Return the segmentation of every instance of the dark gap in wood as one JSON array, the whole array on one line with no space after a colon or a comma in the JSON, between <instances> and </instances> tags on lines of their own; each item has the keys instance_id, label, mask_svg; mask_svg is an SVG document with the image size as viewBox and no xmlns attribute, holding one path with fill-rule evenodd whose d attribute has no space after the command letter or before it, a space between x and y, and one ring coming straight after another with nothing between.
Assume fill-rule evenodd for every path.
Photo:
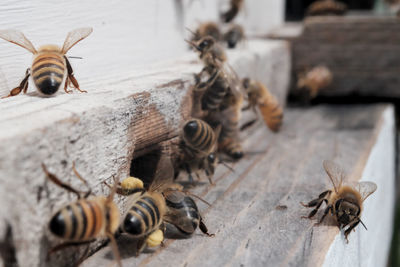
<instances>
[{"instance_id":1,"label":"dark gap in wood","mask_svg":"<svg viewBox=\"0 0 400 267\"><path fill-rule=\"evenodd\" d=\"M16 252L13 235L12 228L12 227L7 221L6 225L6 229L5 234L3 238L4 239L0 241L0 254L3 260L3 266L8 267L12 267L19 266L17 260L16 256Z\"/></svg>"},{"instance_id":2,"label":"dark gap in wood","mask_svg":"<svg viewBox=\"0 0 400 267\"><path fill-rule=\"evenodd\" d=\"M161 157L162 153L162 147L159 145L155 145L152 150L149 151L145 154L138 156L134 157L131 163L130 170L130 176L138 178L142 180L146 189L150 185L154 177L157 165Z\"/></svg>"}]
</instances>

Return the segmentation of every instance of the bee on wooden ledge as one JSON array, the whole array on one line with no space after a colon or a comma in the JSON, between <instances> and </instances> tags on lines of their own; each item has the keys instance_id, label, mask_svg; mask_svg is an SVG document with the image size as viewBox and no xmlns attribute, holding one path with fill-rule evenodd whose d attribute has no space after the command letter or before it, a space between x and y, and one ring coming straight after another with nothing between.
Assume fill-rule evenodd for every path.
<instances>
[{"instance_id":1,"label":"bee on wooden ledge","mask_svg":"<svg viewBox=\"0 0 400 267\"><path fill-rule=\"evenodd\" d=\"M65 55L75 44L84 39L92 32L93 28L80 28L69 32L65 40L62 49L56 45L42 45L37 51L32 43L28 40L22 32L15 30L0 30L0 38L20 46L28 50L34 55L33 59L32 66L26 70L25 76L20 85L10 91L9 95L2 97L4 98L18 95L21 91L27 93L29 77L32 76L33 82L38 92L43 96L50 96L54 94L59 90L60 86L64 83L64 90L67 94L73 92L66 87L71 86L81 92L86 92L85 90L81 90L75 77L70 63L68 59Z\"/></svg>"}]
</instances>

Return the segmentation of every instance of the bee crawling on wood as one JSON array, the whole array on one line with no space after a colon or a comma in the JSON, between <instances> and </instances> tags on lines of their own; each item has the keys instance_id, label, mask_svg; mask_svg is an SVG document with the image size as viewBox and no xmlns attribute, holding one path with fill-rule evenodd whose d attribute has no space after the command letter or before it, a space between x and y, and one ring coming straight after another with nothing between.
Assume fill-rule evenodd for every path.
<instances>
[{"instance_id":1,"label":"bee crawling on wood","mask_svg":"<svg viewBox=\"0 0 400 267\"><path fill-rule=\"evenodd\" d=\"M106 237L111 240L111 244L113 252L119 266L121 266L121 260L114 234L117 232L120 220L120 213L118 208L113 199L116 190L116 186L112 187L111 191L108 197L102 196L94 196L88 197L92 194L90 189L86 192L82 192L75 189L69 185L63 182L53 174L49 172L44 164L42 164L43 170L49 180L68 191L77 195L78 200L69 204L62 208L53 215L49 223L49 228L52 233L65 241L65 242L51 249L48 255L70 246L75 246L92 242L98 238ZM73 163L73 170L76 176L87 185L87 183L76 170ZM77 266L85 259L88 249L86 252L79 260Z\"/></svg>"},{"instance_id":2,"label":"bee crawling on wood","mask_svg":"<svg viewBox=\"0 0 400 267\"><path fill-rule=\"evenodd\" d=\"M347 243L348 241L348 236L353 229L360 223L367 229L361 219L361 214L364 200L377 190L377 185L372 182L360 182L354 185L348 184L344 184L346 176L340 167L333 162L325 160L323 163L324 168L328 175L333 185L333 189L327 190L321 193L318 198L311 200L308 204L300 203L305 207L315 207L308 215L301 218L312 218L317 212L324 201L327 205L323 215L319 220L318 224L322 223L328 213L335 218L339 228L342 229L346 228L344 233Z\"/></svg>"},{"instance_id":3,"label":"bee crawling on wood","mask_svg":"<svg viewBox=\"0 0 400 267\"><path fill-rule=\"evenodd\" d=\"M196 77L203 77L204 74L210 77L205 83L199 82L202 78L198 78L195 86L195 90L204 92L202 95L201 101L202 109L208 111L215 111L219 108L227 93L230 92L236 96L242 95L242 90L240 80L234 70L227 62L227 58L224 50L211 36L207 36L196 42L188 42L199 52L199 56L205 66L201 72Z\"/></svg>"},{"instance_id":4,"label":"bee crawling on wood","mask_svg":"<svg viewBox=\"0 0 400 267\"><path fill-rule=\"evenodd\" d=\"M196 205L193 200L179 191L181 188L174 184L173 185L174 171L170 158L164 155L159 159L153 181L146 190L142 181L138 178L130 177L123 180L117 187L117 193L128 196L129 194L128 208L123 217L124 218L120 227L122 232L127 234L132 237L139 239L137 250L137 254L141 253L146 247L154 247L160 245L164 239L165 227L166 222L176 226L182 232L188 234L193 233L198 224L203 232L208 235L208 231L201 218Z\"/></svg>"},{"instance_id":5,"label":"bee crawling on wood","mask_svg":"<svg viewBox=\"0 0 400 267\"><path fill-rule=\"evenodd\" d=\"M204 171L208 178L210 184L213 184L212 177L214 174L218 160L216 152L217 148L217 143L220 131L220 128L214 130L209 124L202 120L198 119L193 119L186 121L182 129L181 140L179 146L181 153L179 159L179 168L185 170L188 174L190 183L193 181L192 172L195 172L197 176L199 171Z\"/></svg>"},{"instance_id":6,"label":"bee crawling on wood","mask_svg":"<svg viewBox=\"0 0 400 267\"><path fill-rule=\"evenodd\" d=\"M45 96L49 96L55 94L64 82L64 90L67 94L73 92L67 89L68 85L73 87L80 92L87 92L80 89L79 85L74 75L73 70L69 61L65 54L76 44L87 37L92 32L92 28L79 28L68 33L62 48L55 45L43 45L37 51L31 42L27 39L23 33L16 30L0 30L0 38L25 48L33 54L33 60L31 68L28 68L24 77L19 86L11 90L9 94L3 98L17 95L22 91L26 94L28 87L28 80L31 75L34 83L34 84L39 93Z\"/></svg>"},{"instance_id":7,"label":"bee crawling on wood","mask_svg":"<svg viewBox=\"0 0 400 267\"><path fill-rule=\"evenodd\" d=\"M249 79L250 78L244 78L242 81L243 87L247 94L248 98L248 105L243 110L252 109L257 116L260 113L265 123L271 130L275 132L279 131L283 121L283 110L281 106L275 96L270 93L270 92L261 82ZM241 128L242 131L256 122L256 119L244 124ZM258 109L259 112L257 112L257 107Z\"/></svg>"}]
</instances>

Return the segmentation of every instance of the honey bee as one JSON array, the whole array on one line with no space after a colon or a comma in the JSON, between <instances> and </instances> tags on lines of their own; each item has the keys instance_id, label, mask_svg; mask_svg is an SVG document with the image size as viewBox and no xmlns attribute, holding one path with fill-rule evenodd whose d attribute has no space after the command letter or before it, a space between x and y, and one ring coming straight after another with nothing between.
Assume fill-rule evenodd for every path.
<instances>
[{"instance_id":1,"label":"honey bee","mask_svg":"<svg viewBox=\"0 0 400 267\"><path fill-rule=\"evenodd\" d=\"M341 2L333 0L320 0L311 4L308 8L306 14L309 16L315 16L334 15L343 15L346 13L347 9L347 5Z\"/></svg>"},{"instance_id":2,"label":"honey bee","mask_svg":"<svg viewBox=\"0 0 400 267\"><path fill-rule=\"evenodd\" d=\"M67 205L56 212L52 217L49 223L49 228L52 233L65 241L65 242L51 249L48 254L53 253L66 247L89 243L97 238L108 237L111 241L112 249L119 266L121 266L121 261L117 245L114 236L118 229L120 220L120 213L117 205L112 201L116 190L116 186L113 187L108 197L102 196L91 196L91 191L89 188L88 192L82 192L75 189L69 185L63 182L53 174L49 172L44 164L41 165L47 178L55 184L77 195L78 200ZM87 185L87 183L76 170L73 163L73 170L76 176ZM81 263L86 255L85 255L77 262Z\"/></svg>"},{"instance_id":3,"label":"honey bee","mask_svg":"<svg viewBox=\"0 0 400 267\"><path fill-rule=\"evenodd\" d=\"M218 41L222 39L222 35L218 25L216 23L212 22L206 22L199 25L199 26L193 34L192 41L197 41L201 39L206 36L210 36L214 38L214 39Z\"/></svg>"},{"instance_id":4,"label":"honey bee","mask_svg":"<svg viewBox=\"0 0 400 267\"><path fill-rule=\"evenodd\" d=\"M299 78L297 82L297 88L300 89L304 89L308 91L311 98L312 98L316 97L320 89L322 89L328 86L332 83L332 79L333 77L332 73L327 67L323 66L318 66L313 68L305 74L301 75L299 75Z\"/></svg>"},{"instance_id":5,"label":"honey bee","mask_svg":"<svg viewBox=\"0 0 400 267\"><path fill-rule=\"evenodd\" d=\"M134 238L138 239L137 250L138 255L147 247L154 247L160 245L164 239L164 235L165 227L163 219L167 211L165 200L162 192L166 190L173 182L174 172L170 159L165 156L161 156L157 164L156 170L154 176L154 178L147 191L139 178L130 177L123 180L117 187L116 192L123 195L129 195L128 208L124 215L120 228L123 232Z\"/></svg>"},{"instance_id":6,"label":"honey bee","mask_svg":"<svg viewBox=\"0 0 400 267\"><path fill-rule=\"evenodd\" d=\"M218 142L218 150L226 154L232 158L236 160L242 158L244 154L239 137L239 121L241 117L241 109L243 101L243 96L239 94L239 97L234 96L229 92L221 106L221 110L215 114L219 118L215 120L221 122L221 131Z\"/></svg>"},{"instance_id":7,"label":"honey bee","mask_svg":"<svg viewBox=\"0 0 400 267\"><path fill-rule=\"evenodd\" d=\"M236 16L242 7L244 2L244 0L230 0L230 8L225 12L220 15L222 21L226 23L228 23L232 21Z\"/></svg>"},{"instance_id":8,"label":"honey bee","mask_svg":"<svg viewBox=\"0 0 400 267\"><path fill-rule=\"evenodd\" d=\"M237 24L233 24L224 35L224 41L227 42L228 48L235 48L237 44L245 38L244 31L243 27Z\"/></svg>"},{"instance_id":9,"label":"honey bee","mask_svg":"<svg viewBox=\"0 0 400 267\"><path fill-rule=\"evenodd\" d=\"M214 236L214 234L210 234L206 226L195 202L191 197L178 190L166 190L163 194L165 198L168 210L163 220L175 226L181 233L185 235L189 235L193 234L197 227L205 234L208 236Z\"/></svg>"},{"instance_id":10,"label":"honey bee","mask_svg":"<svg viewBox=\"0 0 400 267\"><path fill-rule=\"evenodd\" d=\"M204 170L211 184L213 184L212 177L215 171L216 166L218 162L216 152L217 148L217 144L220 128L219 128L214 131L210 125L204 121L199 119L192 119L185 122L182 130L181 141L179 145L181 152L179 163L180 169L185 170L188 174L190 183L193 181L192 172L193 170L197 175L197 171Z\"/></svg>"},{"instance_id":11,"label":"honey bee","mask_svg":"<svg viewBox=\"0 0 400 267\"><path fill-rule=\"evenodd\" d=\"M189 42L200 54L199 56L205 66L201 72L196 76L202 77L205 72L210 77L206 83L202 83L200 87L197 83L195 86L195 90L200 90L204 91L201 99L202 105L202 109L208 111L214 111L218 109L223 101L227 93L231 92L234 96L239 97L242 92L241 84L237 74L227 62L226 54L223 48L210 36L206 36L197 42ZM197 81L202 80L198 78Z\"/></svg>"},{"instance_id":12,"label":"honey bee","mask_svg":"<svg viewBox=\"0 0 400 267\"><path fill-rule=\"evenodd\" d=\"M28 87L28 80L31 75L36 89L44 96L49 96L55 94L63 83L65 83L64 87L65 93L70 93L73 91L67 89L68 85L72 86L80 92L87 92L80 89L79 85L74 75L73 70L69 61L65 54L76 44L87 37L92 32L92 28L80 28L69 32L61 49L55 45L43 45L37 51L31 42L25 37L23 33L16 30L0 30L0 38L25 48L33 54L33 60L31 68L28 68L24 77L19 86L11 90L9 94L3 98L17 95L22 91L26 94Z\"/></svg>"},{"instance_id":13,"label":"honey bee","mask_svg":"<svg viewBox=\"0 0 400 267\"><path fill-rule=\"evenodd\" d=\"M303 218L311 218L315 215L323 202L327 204L325 211L318 224L322 223L328 213L336 219L339 229L347 228L344 233L347 243L348 241L348 236L353 229L360 223L367 229L363 222L361 220L362 205L367 197L376 191L377 187L375 183L371 182L360 182L353 186L343 184L344 180L346 176L340 167L333 162L325 160L323 166L329 177L333 185L333 189L328 190L321 193L318 198L311 200L308 204L300 203L305 207L315 207L309 214L307 217L303 216Z\"/></svg>"},{"instance_id":14,"label":"honey bee","mask_svg":"<svg viewBox=\"0 0 400 267\"><path fill-rule=\"evenodd\" d=\"M263 119L265 123L272 131L277 132L280 128L282 124L283 120L283 110L278 101L261 82L249 79L250 78L244 78L242 81L243 87L247 94L248 98L248 106L243 109L246 110L252 108L256 115L257 113L256 106L260 112ZM257 120L252 120L241 127L241 131L253 124Z\"/></svg>"}]
</instances>

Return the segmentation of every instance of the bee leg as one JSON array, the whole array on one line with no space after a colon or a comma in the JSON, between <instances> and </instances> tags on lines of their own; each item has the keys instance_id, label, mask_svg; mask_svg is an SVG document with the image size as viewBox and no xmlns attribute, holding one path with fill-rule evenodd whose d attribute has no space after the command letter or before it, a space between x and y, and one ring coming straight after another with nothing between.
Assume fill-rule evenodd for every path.
<instances>
[{"instance_id":1,"label":"bee leg","mask_svg":"<svg viewBox=\"0 0 400 267\"><path fill-rule=\"evenodd\" d=\"M202 217L200 217L199 227L201 231L205 234L210 237L214 237L215 235L216 234L211 234L209 233L207 228L203 221Z\"/></svg>"},{"instance_id":2,"label":"bee leg","mask_svg":"<svg viewBox=\"0 0 400 267\"><path fill-rule=\"evenodd\" d=\"M146 245L146 240L148 236L147 236L143 238L138 240L137 245L136 256L137 258L144 249L145 249Z\"/></svg>"},{"instance_id":3,"label":"bee leg","mask_svg":"<svg viewBox=\"0 0 400 267\"><path fill-rule=\"evenodd\" d=\"M86 244L88 244L96 240L93 239L92 240L77 242L65 242L58 245L50 249L47 254L46 260L48 261L51 254L52 254L60 250L62 250L66 248L76 246L80 246Z\"/></svg>"},{"instance_id":4,"label":"bee leg","mask_svg":"<svg viewBox=\"0 0 400 267\"><path fill-rule=\"evenodd\" d=\"M189 165L188 164L184 164L184 167L187 173L188 173L189 183L193 184L194 180L193 178L191 169Z\"/></svg>"},{"instance_id":5,"label":"bee leg","mask_svg":"<svg viewBox=\"0 0 400 267\"><path fill-rule=\"evenodd\" d=\"M30 76L30 70L29 67L26 71L25 77L24 78L21 82L19 86L15 88L10 91L9 95L0 98L5 98L18 95L22 90L24 94L27 92L28 84L29 84L29 80L28 80Z\"/></svg>"},{"instance_id":6,"label":"bee leg","mask_svg":"<svg viewBox=\"0 0 400 267\"><path fill-rule=\"evenodd\" d=\"M242 131L248 128L254 124L257 120L257 117L256 119L250 120L250 121L245 123L240 127L240 131Z\"/></svg>"},{"instance_id":7,"label":"bee leg","mask_svg":"<svg viewBox=\"0 0 400 267\"><path fill-rule=\"evenodd\" d=\"M73 74L73 70L71 65L69 61L65 55L64 57L66 61L67 71L68 78L67 76L66 85L68 81L69 80L78 91L87 93L87 91L83 90L80 89L77 81Z\"/></svg>"},{"instance_id":8,"label":"bee leg","mask_svg":"<svg viewBox=\"0 0 400 267\"><path fill-rule=\"evenodd\" d=\"M67 94L72 93L72 90L68 90L67 87L68 89L69 78L67 77L65 82L64 89L64 90Z\"/></svg>"},{"instance_id":9,"label":"bee leg","mask_svg":"<svg viewBox=\"0 0 400 267\"><path fill-rule=\"evenodd\" d=\"M195 89L193 90L200 91L204 91L206 90L213 85L215 81L219 75L220 72L217 68L209 78L208 80L204 82L200 82L198 77L195 79L199 81L197 83L196 81ZM198 74L201 75L201 74L202 73Z\"/></svg>"},{"instance_id":10,"label":"bee leg","mask_svg":"<svg viewBox=\"0 0 400 267\"><path fill-rule=\"evenodd\" d=\"M78 199L81 198L80 192L71 186L67 184L62 182L57 176L49 172L48 171L45 165L45 164L42 163L42 168L45 173L47 178L55 184L65 189L66 190L71 192L77 195Z\"/></svg>"},{"instance_id":11,"label":"bee leg","mask_svg":"<svg viewBox=\"0 0 400 267\"><path fill-rule=\"evenodd\" d=\"M328 214L330 210L334 210L333 209L332 205L329 205L325 210L323 215L319 221L318 223L314 224L314 226L317 226L321 224L325 218L327 214Z\"/></svg>"},{"instance_id":12,"label":"bee leg","mask_svg":"<svg viewBox=\"0 0 400 267\"><path fill-rule=\"evenodd\" d=\"M345 232L346 233L344 233L347 244L349 242L348 240L348 236L353 229L359 224L360 220L359 220L352 222L348 228Z\"/></svg>"},{"instance_id":13,"label":"bee leg","mask_svg":"<svg viewBox=\"0 0 400 267\"><path fill-rule=\"evenodd\" d=\"M108 231L106 234L110 240L111 242L111 246L115 259L116 260L119 267L121 267L122 266L120 252L119 254L118 246L115 239L114 235L110 232Z\"/></svg>"},{"instance_id":14,"label":"bee leg","mask_svg":"<svg viewBox=\"0 0 400 267\"><path fill-rule=\"evenodd\" d=\"M88 189L89 190L85 193L84 198L87 198L91 193L91 188L89 186L88 182L80 175L75 166L75 161L73 161L72 164L72 168L74 173L76 177L84 183Z\"/></svg>"}]
</instances>

